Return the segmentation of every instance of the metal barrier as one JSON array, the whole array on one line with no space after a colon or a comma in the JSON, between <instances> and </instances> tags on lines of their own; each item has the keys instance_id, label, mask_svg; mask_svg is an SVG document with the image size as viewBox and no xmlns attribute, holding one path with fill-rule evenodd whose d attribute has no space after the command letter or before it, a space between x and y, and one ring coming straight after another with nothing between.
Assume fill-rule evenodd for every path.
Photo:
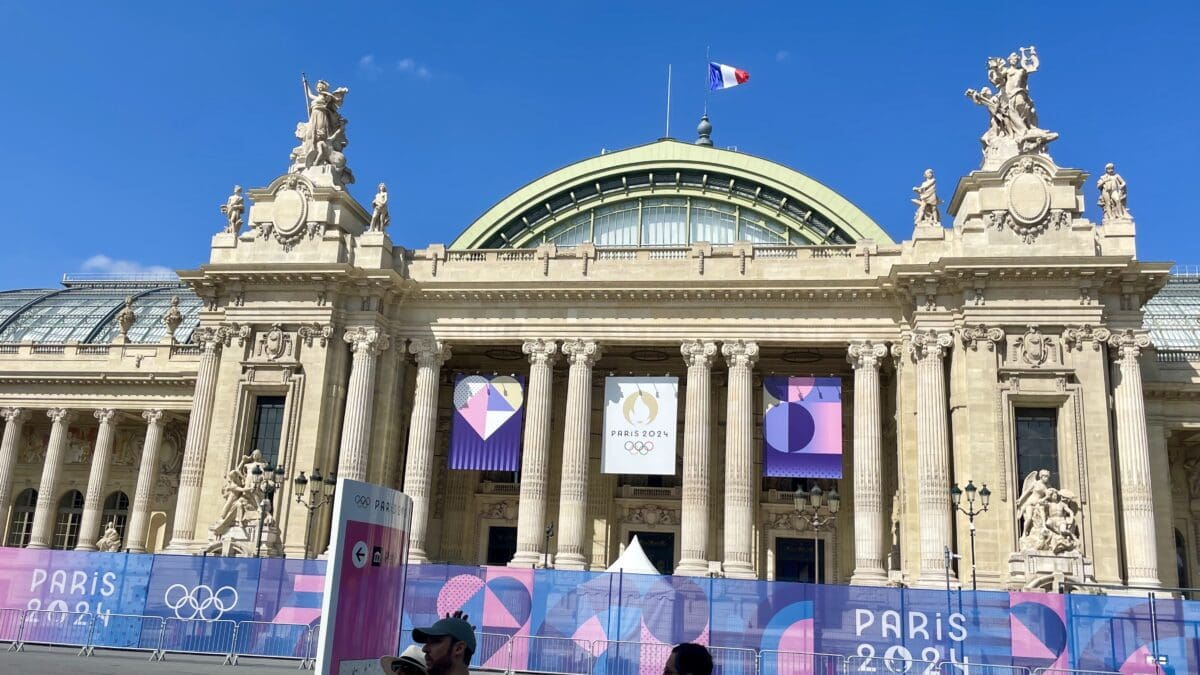
<instances>
[{"instance_id":1,"label":"metal barrier","mask_svg":"<svg viewBox=\"0 0 1200 675\"><path fill-rule=\"evenodd\" d=\"M1050 668L1040 668L1032 671L1033 675L1122 675L1115 671L1082 670L1078 669Z\"/></svg>"},{"instance_id":2,"label":"metal barrier","mask_svg":"<svg viewBox=\"0 0 1200 675\"><path fill-rule=\"evenodd\" d=\"M233 651L237 637L237 624L231 620L215 620L166 618L162 637L162 643L158 653L153 660L164 660L167 652L219 655L224 657L223 665L231 664L233 660Z\"/></svg>"},{"instance_id":3,"label":"metal barrier","mask_svg":"<svg viewBox=\"0 0 1200 675\"><path fill-rule=\"evenodd\" d=\"M13 608L0 608L0 642L9 642L9 651L14 650L19 638L23 615L25 610Z\"/></svg>"},{"instance_id":4,"label":"metal barrier","mask_svg":"<svg viewBox=\"0 0 1200 675\"><path fill-rule=\"evenodd\" d=\"M759 675L840 675L843 671L845 660L841 655L818 653L809 653L768 650L764 650L759 653Z\"/></svg>"},{"instance_id":5,"label":"metal barrier","mask_svg":"<svg viewBox=\"0 0 1200 675\"><path fill-rule=\"evenodd\" d=\"M857 655L846 657L846 670L847 674L856 673L900 673L912 675L940 675L940 662L907 658L908 650L900 646L894 646L887 649L882 656L868 655Z\"/></svg>"},{"instance_id":6,"label":"metal barrier","mask_svg":"<svg viewBox=\"0 0 1200 675\"><path fill-rule=\"evenodd\" d=\"M97 647L148 651L152 652L152 659L160 652L166 620L162 617L124 614L102 614L95 617L91 637L85 649L85 655L91 655Z\"/></svg>"},{"instance_id":7,"label":"metal barrier","mask_svg":"<svg viewBox=\"0 0 1200 675\"><path fill-rule=\"evenodd\" d=\"M85 654L89 643L95 616L87 612L74 612L53 610L27 609L23 614L18 640L13 647L13 651L23 651L25 645L30 643L34 644L76 646L80 648L80 654Z\"/></svg>"},{"instance_id":8,"label":"metal barrier","mask_svg":"<svg viewBox=\"0 0 1200 675\"><path fill-rule=\"evenodd\" d=\"M310 627L306 655L306 660L302 661L300 665L300 669L306 669L315 670L315 666L316 654L321 636L321 631L322 625L319 623Z\"/></svg>"},{"instance_id":9,"label":"metal barrier","mask_svg":"<svg viewBox=\"0 0 1200 675\"><path fill-rule=\"evenodd\" d=\"M617 641L602 641L598 640L593 642L591 651L593 672L608 675L639 675L643 672L662 672L670 655L672 644Z\"/></svg>"},{"instance_id":10,"label":"metal barrier","mask_svg":"<svg viewBox=\"0 0 1200 675\"><path fill-rule=\"evenodd\" d=\"M510 672L526 672L549 673L557 675L589 675L592 671L592 642L568 638L528 636L513 636L509 644Z\"/></svg>"},{"instance_id":11,"label":"metal barrier","mask_svg":"<svg viewBox=\"0 0 1200 675\"><path fill-rule=\"evenodd\" d=\"M504 672L510 670L511 658L511 647L509 635L493 633L476 632L476 650L473 657L472 670L492 670Z\"/></svg>"},{"instance_id":12,"label":"metal barrier","mask_svg":"<svg viewBox=\"0 0 1200 675\"><path fill-rule=\"evenodd\" d=\"M232 654L232 664L236 666L239 656L245 656L290 659L299 659L303 662L307 661L309 645L310 627L304 624L275 623L256 621L242 621L237 624L236 639Z\"/></svg>"},{"instance_id":13,"label":"metal barrier","mask_svg":"<svg viewBox=\"0 0 1200 675\"><path fill-rule=\"evenodd\" d=\"M755 650L742 648L708 647L713 659L715 675L752 675L757 672L758 660L758 654Z\"/></svg>"},{"instance_id":14,"label":"metal barrier","mask_svg":"<svg viewBox=\"0 0 1200 675\"><path fill-rule=\"evenodd\" d=\"M1030 675L1030 670L1026 667L980 663L943 661L941 665L941 675Z\"/></svg>"}]
</instances>

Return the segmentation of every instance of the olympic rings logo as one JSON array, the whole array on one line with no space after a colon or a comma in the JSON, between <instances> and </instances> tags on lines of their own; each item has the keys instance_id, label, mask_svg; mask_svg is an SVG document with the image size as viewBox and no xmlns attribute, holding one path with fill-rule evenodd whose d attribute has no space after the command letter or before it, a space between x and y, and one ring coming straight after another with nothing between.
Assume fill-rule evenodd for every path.
<instances>
[{"instance_id":1,"label":"olympic rings logo","mask_svg":"<svg viewBox=\"0 0 1200 675\"><path fill-rule=\"evenodd\" d=\"M632 455L646 455L654 450L654 443L651 441L626 441L624 444L624 449Z\"/></svg>"},{"instance_id":2,"label":"olympic rings logo","mask_svg":"<svg viewBox=\"0 0 1200 675\"><path fill-rule=\"evenodd\" d=\"M210 586L201 584L189 589L185 585L176 583L167 588L164 594L164 604L174 611L176 618L183 620L199 619L206 621L218 621L224 613L235 608L239 599L236 589L230 586L223 586L214 591Z\"/></svg>"}]
</instances>

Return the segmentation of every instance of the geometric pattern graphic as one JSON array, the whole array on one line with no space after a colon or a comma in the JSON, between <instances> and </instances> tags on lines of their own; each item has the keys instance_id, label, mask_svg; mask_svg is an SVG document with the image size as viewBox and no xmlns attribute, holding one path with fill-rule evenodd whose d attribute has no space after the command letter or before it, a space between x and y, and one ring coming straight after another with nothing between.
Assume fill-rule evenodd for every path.
<instances>
[{"instance_id":1,"label":"geometric pattern graphic","mask_svg":"<svg viewBox=\"0 0 1200 675\"><path fill-rule=\"evenodd\" d=\"M524 399L524 377L517 375L469 375L460 373L456 375L453 393L453 411L449 467L453 469L501 471L519 471Z\"/></svg>"},{"instance_id":2,"label":"geometric pattern graphic","mask_svg":"<svg viewBox=\"0 0 1200 675\"><path fill-rule=\"evenodd\" d=\"M842 432L841 379L833 377L804 377L770 376L763 379L763 435L764 475L771 477L804 477L838 479L842 477Z\"/></svg>"}]
</instances>

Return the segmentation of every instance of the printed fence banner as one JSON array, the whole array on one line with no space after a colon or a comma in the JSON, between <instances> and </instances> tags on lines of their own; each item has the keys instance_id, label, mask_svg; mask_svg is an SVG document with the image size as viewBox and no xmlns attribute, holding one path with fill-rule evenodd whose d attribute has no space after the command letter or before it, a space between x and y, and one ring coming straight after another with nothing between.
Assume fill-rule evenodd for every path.
<instances>
[{"instance_id":1,"label":"printed fence banner","mask_svg":"<svg viewBox=\"0 0 1200 675\"><path fill-rule=\"evenodd\" d=\"M520 471L525 379L522 375L483 375L458 373L455 379L449 465L451 469L494 471Z\"/></svg>"},{"instance_id":2,"label":"printed fence banner","mask_svg":"<svg viewBox=\"0 0 1200 675\"><path fill-rule=\"evenodd\" d=\"M842 438L841 379L834 377L804 377L770 376L764 378L763 391L764 416L763 421L763 436L764 472L767 477L807 477L840 479L842 475Z\"/></svg>"},{"instance_id":3,"label":"printed fence banner","mask_svg":"<svg viewBox=\"0 0 1200 675\"><path fill-rule=\"evenodd\" d=\"M614 376L606 378L605 393L604 438L602 449L602 472L609 474L659 475L674 475L676 467L678 377L638 377Z\"/></svg>"}]
</instances>

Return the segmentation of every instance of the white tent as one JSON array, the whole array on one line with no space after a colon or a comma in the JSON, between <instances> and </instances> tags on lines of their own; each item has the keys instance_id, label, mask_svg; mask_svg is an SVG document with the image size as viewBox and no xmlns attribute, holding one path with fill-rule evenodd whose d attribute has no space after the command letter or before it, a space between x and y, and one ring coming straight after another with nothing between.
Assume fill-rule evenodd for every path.
<instances>
[{"instance_id":1,"label":"white tent","mask_svg":"<svg viewBox=\"0 0 1200 675\"><path fill-rule=\"evenodd\" d=\"M660 575L659 571L647 557L638 540L635 534L619 558L606 570L610 572L623 572Z\"/></svg>"}]
</instances>

